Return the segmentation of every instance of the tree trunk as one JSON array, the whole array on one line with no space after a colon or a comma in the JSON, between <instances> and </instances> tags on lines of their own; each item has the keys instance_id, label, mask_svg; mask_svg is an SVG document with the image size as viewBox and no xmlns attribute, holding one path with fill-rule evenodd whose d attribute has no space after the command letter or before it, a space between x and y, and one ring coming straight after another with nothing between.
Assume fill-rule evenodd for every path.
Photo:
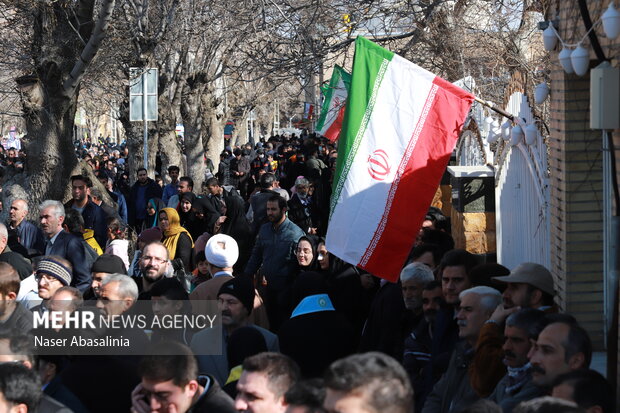
<instances>
[{"instance_id":1,"label":"tree trunk","mask_svg":"<svg viewBox=\"0 0 620 413\"><path fill-rule=\"evenodd\" d=\"M77 2L41 3L30 11L34 16L32 31L32 47L30 51L34 67L31 74L16 79L22 103L22 109L28 137L23 145L27 158L24 172L5 183L6 191L2 194L5 202L16 196L26 194L30 204L30 217L36 214L38 204L45 199L65 200L69 193L68 179L76 170L78 164L73 145L73 132L75 115L81 81L88 66L98 51L114 7L114 0L104 0L100 5L97 20L93 20L95 1L84 0ZM75 31L76 24L80 31Z\"/></svg>"},{"instance_id":2,"label":"tree trunk","mask_svg":"<svg viewBox=\"0 0 620 413\"><path fill-rule=\"evenodd\" d=\"M131 185L137 180L137 169L144 167L144 152L143 148L144 142L144 122L131 122L129 116L129 105L127 100L124 100L119 109L119 119L125 131L128 154L126 169ZM154 121L147 124L148 130L148 143L147 141L148 165L147 170L149 178L154 178L155 161L158 144L158 136L156 132Z\"/></svg>"},{"instance_id":3,"label":"tree trunk","mask_svg":"<svg viewBox=\"0 0 620 413\"><path fill-rule=\"evenodd\" d=\"M226 121L226 116L222 115L219 119L214 111L208 118L209 126L209 133L207 137L207 154L213 163L215 171L211 171L215 174L217 171L220 159L220 153L225 149L224 138L224 125Z\"/></svg>"},{"instance_id":4,"label":"tree trunk","mask_svg":"<svg viewBox=\"0 0 620 413\"><path fill-rule=\"evenodd\" d=\"M176 135L176 122L177 124L176 110L162 93L159 98L159 119L158 124L159 144L159 148L162 164L162 176L166 176L168 166L175 165L180 168L180 176L187 175L187 166L180 146L178 143ZM187 141L185 145L187 148Z\"/></svg>"},{"instance_id":5,"label":"tree trunk","mask_svg":"<svg viewBox=\"0 0 620 413\"><path fill-rule=\"evenodd\" d=\"M204 114L203 110L202 97L208 87L194 77L186 85L184 93L185 97L181 106L181 114L185 130L185 153L187 157L188 175L194 180L194 191L199 194L202 190L202 185L205 175L203 136L203 118Z\"/></svg>"}]
</instances>

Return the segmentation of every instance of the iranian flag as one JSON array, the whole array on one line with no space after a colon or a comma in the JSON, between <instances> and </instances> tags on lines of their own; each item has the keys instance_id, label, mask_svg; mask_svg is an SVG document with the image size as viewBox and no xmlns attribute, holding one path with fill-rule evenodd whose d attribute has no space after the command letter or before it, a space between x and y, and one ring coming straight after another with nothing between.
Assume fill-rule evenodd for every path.
<instances>
[{"instance_id":1,"label":"iranian flag","mask_svg":"<svg viewBox=\"0 0 620 413\"><path fill-rule=\"evenodd\" d=\"M356 41L352 81L339 142L338 155L327 236L327 249L341 259L389 281L396 281L435 193L474 97L469 93L364 38L358 37Z\"/></svg>"},{"instance_id":2,"label":"iranian flag","mask_svg":"<svg viewBox=\"0 0 620 413\"><path fill-rule=\"evenodd\" d=\"M320 117L317 123L316 130L331 141L334 142L338 139L341 129L345 110L345 103L348 95L348 91L352 76L336 64L328 87L324 89L325 100L322 107Z\"/></svg>"}]
</instances>

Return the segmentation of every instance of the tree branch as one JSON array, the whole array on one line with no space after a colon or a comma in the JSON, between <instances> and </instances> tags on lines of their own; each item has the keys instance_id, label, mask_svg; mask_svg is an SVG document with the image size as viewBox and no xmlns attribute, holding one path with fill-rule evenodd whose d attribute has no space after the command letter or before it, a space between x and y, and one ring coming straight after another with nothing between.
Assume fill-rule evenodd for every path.
<instances>
[{"instance_id":1,"label":"tree branch","mask_svg":"<svg viewBox=\"0 0 620 413\"><path fill-rule=\"evenodd\" d=\"M115 3L115 0L103 0L99 17L95 27L93 33L74 66L68 78L64 81L63 88L65 97L69 97L73 95L85 73L87 68L99 49L101 42L105 36L105 32L110 22Z\"/></svg>"}]
</instances>

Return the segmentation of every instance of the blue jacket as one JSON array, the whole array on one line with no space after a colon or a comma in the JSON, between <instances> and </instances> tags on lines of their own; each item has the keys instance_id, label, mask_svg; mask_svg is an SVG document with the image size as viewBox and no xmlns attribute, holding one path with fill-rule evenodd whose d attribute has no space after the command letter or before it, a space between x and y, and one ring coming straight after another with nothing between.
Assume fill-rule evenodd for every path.
<instances>
[{"instance_id":1,"label":"blue jacket","mask_svg":"<svg viewBox=\"0 0 620 413\"><path fill-rule=\"evenodd\" d=\"M297 260L295 254L295 248L298 241L305 233L296 225L287 218L284 221L275 231L271 222L263 224L260 229L250 258L246 266L244 273L252 276L260 267L262 273L267 281L268 288L275 290L282 290L288 285L288 277L296 274L297 265Z\"/></svg>"},{"instance_id":2,"label":"blue jacket","mask_svg":"<svg viewBox=\"0 0 620 413\"><path fill-rule=\"evenodd\" d=\"M149 178L148 179L146 184L145 201L144 205L136 205L139 183L138 181L131 187L129 195L127 199L128 224L134 226L136 219L136 212L137 208L145 209L147 204L148 200L152 198L161 198L162 194L162 189L153 179Z\"/></svg>"},{"instance_id":3,"label":"blue jacket","mask_svg":"<svg viewBox=\"0 0 620 413\"><path fill-rule=\"evenodd\" d=\"M111 193L117 196L118 213L122 221L126 224L128 223L128 216L127 205L126 200L123 194L119 191L115 191Z\"/></svg>"},{"instance_id":4,"label":"blue jacket","mask_svg":"<svg viewBox=\"0 0 620 413\"><path fill-rule=\"evenodd\" d=\"M162 201L167 205L169 199L173 196L178 194L177 184L168 183L170 184L165 185L163 189L162 197Z\"/></svg>"}]
</instances>

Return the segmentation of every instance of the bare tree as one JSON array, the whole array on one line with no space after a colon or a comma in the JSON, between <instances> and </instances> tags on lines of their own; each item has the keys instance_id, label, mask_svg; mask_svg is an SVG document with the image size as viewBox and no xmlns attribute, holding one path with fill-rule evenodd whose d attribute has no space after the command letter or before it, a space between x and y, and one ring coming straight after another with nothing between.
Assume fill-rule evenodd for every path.
<instances>
[{"instance_id":1,"label":"bare tree","mask_svg":"<svg viewBox=\"0 0 620 413\"><path fill-rule=\"evenodd\" d=\"M11 66L21 99L23 117L28 134L25 149L28 159L25 172L14 177L13 183L19 184L4 195L9 196L14 192L24 191L35 204L46 198L62 199L68 179L78 165L72 142L75 113L81 82L101 45L115 4L115 0L96 0L18 1L1 1L5 26L1 28L3 33L0 48Z\"/></svg>"}]
</instances>

